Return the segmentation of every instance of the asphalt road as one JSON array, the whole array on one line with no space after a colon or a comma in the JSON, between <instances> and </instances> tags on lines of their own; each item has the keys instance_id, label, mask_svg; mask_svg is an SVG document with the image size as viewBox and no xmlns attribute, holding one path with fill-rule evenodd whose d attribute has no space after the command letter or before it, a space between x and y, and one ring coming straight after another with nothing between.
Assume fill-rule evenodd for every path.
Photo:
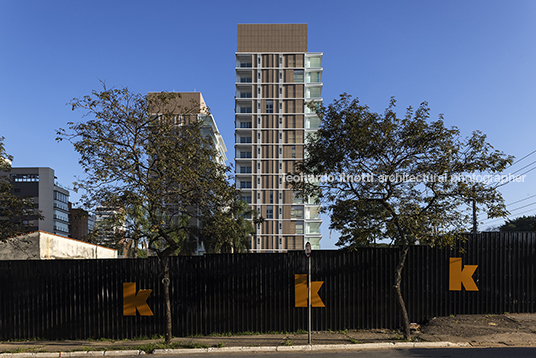
<instances>
[{"instance_id":1,"label":"asphalt road","mask_svg":"<svg viewBox=\"0 0 536 358\"><path fill-rule=\"evenodd\" d=\"M171 358L205 357L224 358L245 357L288 358L290 357L295 358L353 358L357 357L376 358L405 358L409 357L428 358L446 358L450 357L457 358L529 358L536 357L536 347L527 348L519 347L503 347L499 348L456 348L414 349L395 349L336 351L300 352L242 353L213 353L168 355L151 355L152 358Z\"/></svg>"}]
</instances>

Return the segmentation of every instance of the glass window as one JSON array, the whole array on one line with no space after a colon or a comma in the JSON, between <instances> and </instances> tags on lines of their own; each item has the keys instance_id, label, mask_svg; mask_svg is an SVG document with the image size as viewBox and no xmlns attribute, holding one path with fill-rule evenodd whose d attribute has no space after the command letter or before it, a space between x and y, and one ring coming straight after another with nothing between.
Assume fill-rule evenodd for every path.
<instances>
[{"instance_id":1,"label":"glass window","mask_svg":"<svg viewBox=\"0 0 536 358\"><path fill-rule=\"evenodd\" d=\"M273 100L267 100L266 103L266 113L273 113Z\"/></svg>"},{"instance_id":2,"label":"glass window","mask_svg":"<svg viewBox=\"0 0 536 358\"><path fill-rule=\"evenodd\" d=\"M273 206L267 206L266 213L267 219L273 219Z\"/></svg>"},{"instance_id":3,"label":"glass window","mask_svg":"<svg viewBox=\"0 0 536 358\"><path fill-rule=\"evenodd\" d=\"M294 82L297 83L303 83L304 81L304 71L302 70L294 70Z\"/></svg>"},{"instance_id":4,"label":"glass window","mask_svg":"<svg viewBox=\"0 0 536 358\"><path fill-rule=\"evenodd\" d=\"M249 204L250 204L252 203L252 199L251 195L242 195L241 198L241 200L245 201Z\"/></svg>"},{"instance_id":5,"label":"glass window","mask_svg":"<svg viewBox=\"0 0 536 358\"><path fill-rule=\"evenodd\" d=\"M295 225L295 233L298 234L304 234L304 226L303 222L296 222Z\"/></svg>"},{"instance_id":6,"label":"glass window","mask_svg":"<svg viewBox=\"0 0 536 358\"><path fill-rule=\"evenodd\" d=\"M304 215L303 206L292 206L291 209L291 219L303 219Z\"/></svg>"},{"instance_id":7,"label":"glass window","mask_svg":"<svg viewBox=\"0 0 536 358\"><path fill-rule=\"evenodd\" d=\"M250 181L240 181L240 187L241 189L245 189L252 188L252 182Z\"/></svg>"}]
</instances>

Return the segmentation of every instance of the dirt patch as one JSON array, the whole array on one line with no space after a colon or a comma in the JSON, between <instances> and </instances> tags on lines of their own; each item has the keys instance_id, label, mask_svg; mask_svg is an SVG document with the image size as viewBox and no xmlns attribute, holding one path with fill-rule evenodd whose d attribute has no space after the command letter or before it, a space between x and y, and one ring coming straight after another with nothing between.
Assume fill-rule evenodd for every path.
<instances>
[{"instance_id":1,"label":"dirt patch","mask_svg":"<svg viewBox=\"0 0 536 358\"><path fill-rule=\"evenodd\" d=\"M414 335L418 340L429 341L469 342L475 345L536 345L536 314L526 314L514 315L506 314L504 315L462 315L434 318L420 328Z\"/></svg>"}]
</instances>

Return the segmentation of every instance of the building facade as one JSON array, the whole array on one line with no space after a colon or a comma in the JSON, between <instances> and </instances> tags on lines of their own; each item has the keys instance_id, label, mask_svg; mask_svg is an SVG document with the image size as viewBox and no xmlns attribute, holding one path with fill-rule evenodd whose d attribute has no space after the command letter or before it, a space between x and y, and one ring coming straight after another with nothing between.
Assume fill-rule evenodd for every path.
<instances>
[{"instance_id":1,"label":"building facade","mask_svg":"<svg viewBox=\"0 0 536 358\"><path fill-rule=\"evenodd\" d=\"M164 93L166 97L167 101L163 107L159 107L158 96L164 95L163 93L153 92L149 92L149 99L156 99L155 104L155 108L150 108L150 113L154 115L173 115L176 125L187 125L194 122L202 122L201 133L205 138L209 138L212 143L212 147L216 152L216 156L212 159L219 164L225 165L227 160L226 153L227 149L214 118L205 102L204 98L200 92L174 92ZM200 217L195 213L197 208L190 208L191 211L190 226L200 227ZM195 254L200 255L204 254L205 250L203 245L197 238L197 248Z\"/></svg>"},{"instance_id":2,"label":"building facade","mask_svg":"<svg viewBox=\"0 0 536 358\"><path fill-rule=\"evenodd\" d=\"M13 187L14 194L20 197L32 197L37 210L44 216L44 220L34 220L30 222L31 230L40 230L58 235L69 236L69 192L66 188L59 184L54 174L54 170L46 167L35 167L31 168L17 167L12 167L9 173L11 183Z\"/></svg>"},{"instance_id":3,"label":"building facade","mask_svg":"<svg viewBox=\"0 0 536 358\"><path fill-rule=\"evenodd\" d=\"M297 196L285 180L286 174L294 172L294 165L303 159L305 140L320 127L320 119L307 105L311 102L322 102L322 53L307 51L307 24L238 24L236 63L235 125L235 170L237 187L241 190L241 197L260 213L265 221L257 226L251 247L254 252L278 252L303 249L306 242L310 242L313 249L319 249L321 237L320 227L321 223L320 208L313 199L305 201Z\"/></svg>"}]
</instances>

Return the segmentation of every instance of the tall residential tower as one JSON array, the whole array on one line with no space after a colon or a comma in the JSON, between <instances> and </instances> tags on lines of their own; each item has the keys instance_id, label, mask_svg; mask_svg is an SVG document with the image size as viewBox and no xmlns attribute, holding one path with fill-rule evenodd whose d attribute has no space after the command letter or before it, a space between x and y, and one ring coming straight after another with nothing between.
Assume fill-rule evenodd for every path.
<instances>
[{"instance_id":1,"label":"tall residential tower","mask_svg":"<svg viewBox=\"0 0 536 358\"><path fill-rule=\"evenodd\" d=\"M255 238L250 248L256 252L275 252L303 249L306 242L310 241L313 249L318 249L320 240L320 207L312 200L305 202L296 196L285 179L286 174L294 171L294 164L303 159L305 139L320 127L320 119L306 104L312 101L320 102L322 89L322 53L307 51L307 24L239 24L236 59L235 129L235 144L236 182L242 197L265 218L264 223L257 225Z\"/></svg>"}]
</instances>

